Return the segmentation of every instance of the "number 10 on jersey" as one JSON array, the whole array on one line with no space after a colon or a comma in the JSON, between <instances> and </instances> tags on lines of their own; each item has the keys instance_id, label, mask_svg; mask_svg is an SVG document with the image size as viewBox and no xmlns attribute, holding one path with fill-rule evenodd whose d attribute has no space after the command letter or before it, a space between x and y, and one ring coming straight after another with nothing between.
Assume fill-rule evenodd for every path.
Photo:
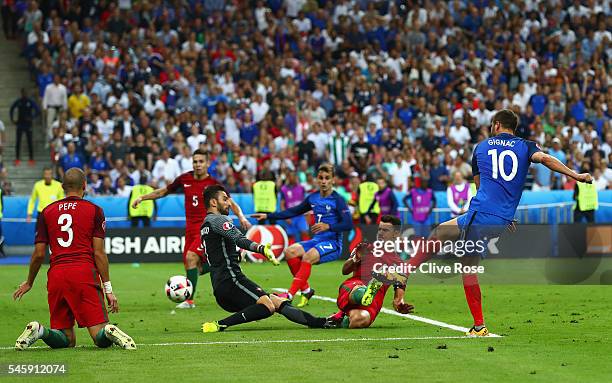
<instances>
[{"instance_id":1,"label":"number 10 on jersey","mask_svg":"<svg viewBox=\"0 0 612 383\"><path fill-rule=\"evenodd\" d=\"M498 175L501 175L502 179L506 181L510 181L514 179L517 173L518 167L518 159L516 155L513 151L509 150L504 150L498 155L498 149L491 149L487 152L492 158L492 175L493 179L498 179ZM509 156L512 161L512 167L509 175L505 170L504 159Z\"/></svg>"}]
</instances>

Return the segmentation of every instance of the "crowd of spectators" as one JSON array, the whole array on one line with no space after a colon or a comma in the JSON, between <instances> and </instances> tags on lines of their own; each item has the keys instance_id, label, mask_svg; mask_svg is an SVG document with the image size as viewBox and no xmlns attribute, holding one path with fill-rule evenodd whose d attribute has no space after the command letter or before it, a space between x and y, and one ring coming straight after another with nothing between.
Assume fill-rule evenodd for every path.
<instances>
[{"instance_id":1,"label":"crowd of spectators","mask_svg":"<svg viewBox=\"0 0 612 383\"><path fill-rule=\"evenodd\" d=\"M490 118L497 109L511 108L520 116L518 135L532 140L573 169L593 173L598 190L612 187L612 134L608 105L612 95L610 67L611 43L609 1L526 0L432 1L299 0L235 1L213 0L173 1L52 1L16 1L17 27L23 30L24 52L38 86L51 152L60 176L68 167L77 166L87 171L91 194L123 194L144 175L151 186L163 186L190 167L191 152L201 147L211 153L210 173L229 186L231 192L249 191L262 169L273 171L280 184L294 171L307 189L313 188L312 168L324 161L337 165L339 182L350 188L352 178L373 179L382 174L396 190L405 191L427 179L434 190L444 190L455 172L471 178L471 154L475 144L489 135ZM544 166L535 166L527 187L537 190L574 189L570 180L552 175Z\"/></svg>"}]
</instances>

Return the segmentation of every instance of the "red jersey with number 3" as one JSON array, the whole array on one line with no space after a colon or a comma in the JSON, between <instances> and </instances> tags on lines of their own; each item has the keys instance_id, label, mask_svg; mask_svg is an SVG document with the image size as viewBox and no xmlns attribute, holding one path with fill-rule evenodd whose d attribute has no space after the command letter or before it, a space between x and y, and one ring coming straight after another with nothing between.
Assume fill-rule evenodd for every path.
<instances>
[{"instance_id":1,"label":"red jersey with number 3","mask_svg":"<svg viewBox=\"0 0 612 383\"><path fill-rule=\"evenodd\" d=\"M195 179L193 170L178 176L173 182L167 186L167 190L171 193L176 193L182 190L185 196L184 203L185 203L186 229L187 232L194 231L199 234L200 227L205 219L207 212L203 202L203 192L208 186L217 185L221 185L216 179L210 176L200 180Z\"/></svg>"},{"instance_id":2,"label":"red jersey with number 3","mask_svg":"<svg viewBox=\"0 0 612 383\"><path fill-rule=\"evenodd\" d=\"M52 267L64 264L87 264L95 267L93 245L93 237L105 238L105 217L102 209L91 202L77 197L68 197L48 205L38 216L36 230L35 243L47 243L50 250L50 266Z\"/></svg>"}]
</instances>

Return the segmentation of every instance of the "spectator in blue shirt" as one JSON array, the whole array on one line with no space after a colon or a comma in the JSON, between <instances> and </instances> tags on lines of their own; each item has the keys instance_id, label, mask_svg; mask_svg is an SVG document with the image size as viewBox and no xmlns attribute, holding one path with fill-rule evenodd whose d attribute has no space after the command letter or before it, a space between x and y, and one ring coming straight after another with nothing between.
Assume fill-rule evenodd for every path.
<instances>
[{"instance_id":1,"label":"spectator in blue shirt","mask_svg":"<svg viewBox=\"0 0 612 383\"><path fill-rule=\"evenodd\" d=\"M383 133L382 129L377 129L376 124L374 123L370 123L369 128L367 134L367 140L371 145L380 146L382 143L382 133Z\"/></svg>"},{"instance_id":2,"label":"spectator in blue shirt","mask_svg":"<svg viewBox=\"0 0 612 383\"><path fill-rule=\"evenodd\" d=\"M449 178L449 173L445 165L441 163L440 159L438 155L434 154L432 157L432 164L429 173L430 180L429 183L430 186L433 191L446 191Z\"/></svg>"},{"instance_id":3,"label":"spectator in blue shirt","mask_svg":"<svg viewBox=\"0 0 612 383\"><path fill-rule=\"evenodd\" d=\"M532 96L530 100L530 104L532 107L533 113L538 116L540 116L544 114L548 102L547 98L543 93L541 89L541 87L538 87L537 93Z\"/></svg>"},{"instance_id":4,"label":"spectator in blue shirt","mask_svg":"<svg viewBox=\"0 0 612 383\"><path fill-rule=\"evenodd\" d=\"M84 162L80 155L76 154L76 148L75 143L71 141L66 144L67 153L60 158L60 166L58 170L61 179L63 179L64 173L69 169L73 167L77 167L78 168L83 169Z\"/></svg>"},{"instance_id":5,"label":"spectator in blue shirt","mask_svg":"<svg viewBox=\"0 0 612 383\"><path fill-rule=\"evenodd\" d=\"M49 67L46 65L42 65L41 68L41 72L37 75L36 80L37 85L39 89L39 94L41 99L43 98L46 87L53 82L53 75L54 74L49 71Z\"/></svg>"},{"instance_id":6,"label":"spectator in blue shirt","mask_svg":"<svg viewBox=\"0 0 612 383\"><path fill-rule=\"evenodd\" d=\"M570 107L570 113L572 117L574 117L577 122L581 122L585 120L585 105L584 103L580 98L578 95Z\"/></svg>"},{"instance_id":7,"label":"spectator in blue shirt","mask_svg":"<svg viewBox=\"0 0 612 383\"><path fill-rule=\"evenodd\" d=\"M287 127L291 133L291 134L295 135L296 133L297 123L298 119L297 114L297 110L295 106L296 105L292 103L289 107L288 111L285 115L284 120L285 127Z\"/></svg>"},{"instance_id":8,"label":"spectator in blue shirt","mask_svg":"<svg viewBox=\"0 0 612 383\"><path fill-rule=\"evenodd\" d=\"M92 171L96 171L101 174L106 174L107 171L110 170L110 166L105 158L103 146L97 146L95 153L91 157L89 163L89 167Z\"/></svg>"},{"instance_id":9,"label":"spectator in blue shirt","mask_svg":"<svg viewBox=\"0 0 612 383\"><path fill-rule=\"evenodd\" d=\"M561 142L559 138L554 138L552 141L552 148L549 152L550 155L554 157L562 163L566 164L567 159L566 155L561 146ZM560 173L553 173L553 185L554 189L561 189L562 183L562 177Z\"/></svg>"},{"instance_id":10,"label":"spectator in blue shirt","mask_svg":"<svg viewBox=\"0 0 612 383\"><path fill-rule=\"evenodd\" d=\"M321 29L315 26L314 31L314 35L310 37L309 43L311 48L311 50L315 56L319 59L322 57L324 45L325 43L325 39L321 34Z\"/></svg>"},{"instance_id":11,"label":"spectator in blue shirt","mask_svg":"<svg viewBox=\"0 0 612 383\"><path fill-rule=\"evenodd\" d=\"M532 188L532 191L547 191L551 190L552 176L552 171L547 167L540 163L536 164L533 164L531 168L534 174L534 180Z\"/></svg>"},{"instance_id":12,"label":"spectator in blue shirt","mask_svg":"<svg viewBox=\"0 0 612 383\"><path fill-rule=\"evenodd\" d=\"M602 107L600 106L596 109L596 114L591 120L598 135L598 136L603 137L604 125L609 124L609 120L610 120L608 116L604 115L604 111Z\"/></svg>"},{"instance_id":13,"label":"spectator in blue shirt","mask_svg":"<svg viewBox=\"0 0 612 383\"><path fill-rule=\"evenodd\" d=\"M259 129L256 123L252 119L252 113L248 110L244 115L244 120L240 127L240 137L241 141L248 145L254 145L258 140L259 133Z\"/></svg>"}]
</instances>

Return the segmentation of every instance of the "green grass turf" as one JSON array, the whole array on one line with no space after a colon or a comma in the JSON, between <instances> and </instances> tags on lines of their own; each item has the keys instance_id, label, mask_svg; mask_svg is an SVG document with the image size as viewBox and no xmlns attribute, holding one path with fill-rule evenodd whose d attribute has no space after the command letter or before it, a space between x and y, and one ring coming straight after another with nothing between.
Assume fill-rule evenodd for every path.
<instances>
[{"instance_id":1,"label":"green grass turf","mask_svg":"<svg viewBox=\"0 0 612 383\"><path fill-rule=\"evenodd\" d=\"M392 337L441 337L463 335L456 331L382 313L371 328L364 330L316 330L303 328L277 316L214 334L202 334L199 329L202 321L220 319L226 315L214 302L208 277L199 280L197 309L171 313L174 306L164 295L163 286L168 276L182 273L182 264L143 264L139 267L123 264L111 265L113 285L122 311L110 318L132 336L140 346L134 353L117 349L96 349L84 329L77 330L77 349L51 350L43 347L22 352L0 348L0 364L17 363L68 363L68 375L43 378L55 381L93 382L126 381L134 382L187 381L209 382L228 381L270 382L383 381L474 382L478 381L557 382L573 381L594 382L612 381L610 336L612 332L610 286L588 285L565 286L537 284L519 285L486 283L482 287L486 322L493 333L502 334L503 338L467 339L377 340ZM33 289L21 302L12 302L11 293L26 276L27 268L23 266L0 266L0 347L11 347L27 322L39 319L44 325L49 321L45 290L46 276L43 268ZM420 276L408 290L406 299L415 304L417 315L467 327L472 323L459 279L436 280ZM248 264L244 266L245 273L265 288L288 287L290 280L286 266ZM341 279L339 262L315 267L311 282L321 296L335 297ZM155 343L248 341L261 340L319 340L335 339L376 338L366 341L289 343L146 346ZM514 260L495 263L497 268L526 272L541 269L543 260ZM307 310L318 315L332 314L337 309L333 303L313 300ZM0 382L23 382L29 379L0 376ZM391 307L389 292L386 307ZM40 340L35 346L46 346Z\"/></svg>"}]
</instances>

